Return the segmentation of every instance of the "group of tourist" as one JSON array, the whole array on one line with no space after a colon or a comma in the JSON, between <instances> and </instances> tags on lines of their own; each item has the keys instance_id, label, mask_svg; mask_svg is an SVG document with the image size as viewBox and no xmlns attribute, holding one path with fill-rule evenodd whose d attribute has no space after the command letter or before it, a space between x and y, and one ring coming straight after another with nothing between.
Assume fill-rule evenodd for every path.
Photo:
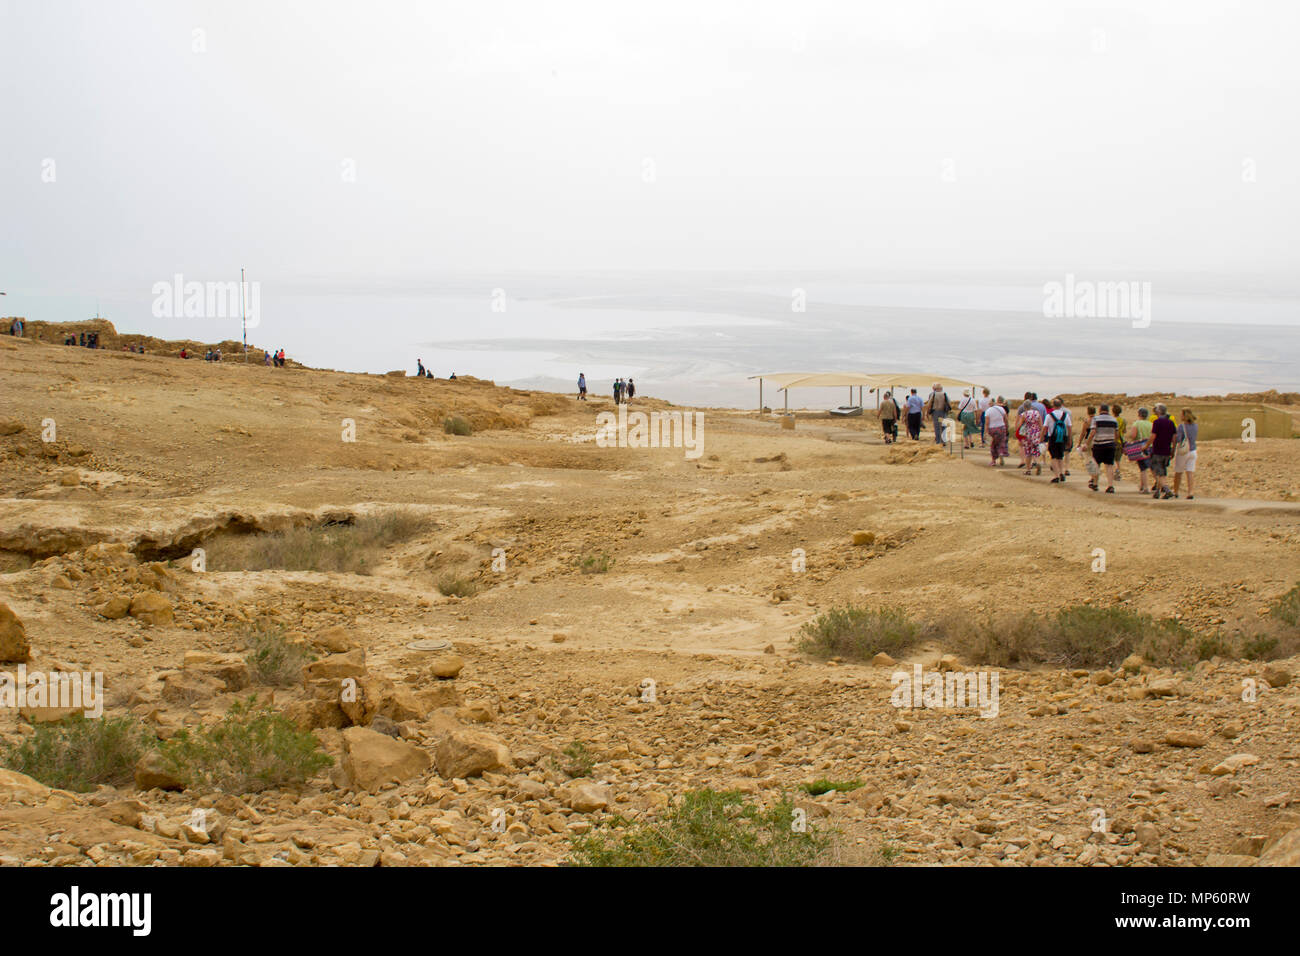
<instances>
[{"instance_id":1,"label":"group of tourist","mask_svg":"<svg viewBox=\"0 0 1300 956\"><path fill-rule=\"evenodd\" d=\"M1013 412L1003 395L993 399L986 387L979 396L967 388L955 407L938 382L925 400L912 388L901 406L890 391L882 397L878 414L886 444L898 441L899 422L905 414L909 436L919 442L923 417L931 418L936 445L947 442L946 423L954 418L965 449L974 449L976 440L990 451L991 466L1004 467L1012 435L1016 438L1024 475L1041 475L1046 462L1053 484L1064 483L1070 474L1070 460L1076 450L1082 457L1089 476L1088 487L1097 492L1104 477L1106 493L1113 493L1123 464L1128 463L1138 471L1138 492L1163 500L1179 497L1185 480L1187 500L1193 499L1193 481L1196 468L1198 427L1195 412L1184 407L1176 423L1163 403L1138 409L1135 421L1127 422L1120 404L1089 405L1077 432L1070 412L1060 397L1044 402L1030 391Z\"/></svg>"},{"instance_id":2,"label":"group of tourist","mask_svg":"<svg viewBox=\"0 0 1300 956\"><path fill-rule=\"evenodd\" d=\"M613 395L615 404L621 404L630 403L635 394L635 385L632 379L628 378L625 382L621 377L615 380L613 384Z\"/></svg>"},{"instance_id":3,"label":"group of tourist","mask_svg":"<svg viewBox=\"0 0 1300 956\"><path fill-rule=\"evenodd\" d=\"M99 348L99 333L96 331L81 331L75 336L70 333L65 337L63 344L67 346L75 346L95 349Z\"/></svg>"}]
</instances>

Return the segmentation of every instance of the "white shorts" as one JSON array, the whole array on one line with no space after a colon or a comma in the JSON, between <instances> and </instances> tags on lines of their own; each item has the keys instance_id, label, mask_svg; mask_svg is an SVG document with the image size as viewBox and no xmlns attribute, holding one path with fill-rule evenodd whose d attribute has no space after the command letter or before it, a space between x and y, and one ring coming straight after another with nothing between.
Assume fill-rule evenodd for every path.
<instances>
[{"instance_id":1,"label":"white shorts","mask_svg":"<svg viewBox=\"0 0 1300 956\"><path fill-rule=\"evenodd\" d=\"M1188 452L1175 455L1174 462L1174 474L1195 472L1196 468L1197 451L1193 450Z\"/></svg>"}]
</instances>

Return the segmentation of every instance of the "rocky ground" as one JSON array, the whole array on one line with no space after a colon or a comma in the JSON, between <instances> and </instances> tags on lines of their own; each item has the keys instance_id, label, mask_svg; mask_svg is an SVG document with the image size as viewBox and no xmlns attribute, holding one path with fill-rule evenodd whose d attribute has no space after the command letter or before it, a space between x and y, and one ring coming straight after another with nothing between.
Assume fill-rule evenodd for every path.
<instances>
[{"instance_id":1,"label":"rocky ground","mask_svg":"<svg viewBox=\"0 0 1300 956\"><path fill-rule=\"evenodd\" d=\"M818 778L864 782L852 792L797 797L813 825L837 831L829 863L1053 865L1294 864L1300 861L1300 661L1211 660L1179 672L1133 661L1112 670L1001 669L999 714L891 706L893 666L815 661L793 647L800 624L842 602L898 605L918 615L987 619L1006 611L1117 604L1235 639L1252 634L1274 600L1300 580L1299 441L1204 442L1196 501L1152 502L1126 481L1114 497L1087 492L1080 467L1064 488L922 445L882 446L872 423L802 419L792 431L751 414L705 410L705 452L597 447L595 417L611 405L466 381L448 382L211 363L0 340L0 603L0 653L16 667L103 672L110 715L132 713L162 738L221 717L235 700L256 693L314 732L336 763L299 791L232 794L184 790L147 759L130 785L79 795L0 771L0 859L13 864L559 864L571 838L617 815L652 819L687 788L739 788L765 803ZM367 573L195 568L192 553L245 535L377 515L399 507L422 516L426 529L382 553ZM250 628L273 626L318 655L297 682L264 687L246 662ZM939 635L898 665L971 669ZM0 711L0 736L15 744L59 711ZM475 581L474 597L444 597L437 584L450 574ZM582 776L564 750L579 741L593 757ZM447 415L473 423L469 438L444 433ZM612 561L605 574L582 570L603 555Z\"/></svg>"}]
</instances>

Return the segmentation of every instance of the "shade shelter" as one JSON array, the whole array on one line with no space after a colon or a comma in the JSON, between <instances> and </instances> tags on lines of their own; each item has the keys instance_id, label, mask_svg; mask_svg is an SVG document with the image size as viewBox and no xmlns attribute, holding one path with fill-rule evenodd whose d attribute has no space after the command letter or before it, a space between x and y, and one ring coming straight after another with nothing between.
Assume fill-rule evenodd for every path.
<instances>
[{"instance_id":1,"label":"shade shelter","mask_svg":"<svg viewBox=\"0 0 1300 956\"><path fill-rule=\"evenodd\" d=\"M785 373L767 373L749 376L750 380L757 379L759 386L759 410L763 408L763 386L765 382L774 383L778 389L785 392L785 410L789 410L789 389L801 387L837 387L848 386L851 405L853 402L852 388L859 388L859 406L864 389L876 391L878 407L880 391L896 388L917 388L918 392L927 391L937 382L946 390L953 389L979 389L980 384L939 374L910 372L896 373L832 372L789 372Z\"/></svg>"}]
</instances>

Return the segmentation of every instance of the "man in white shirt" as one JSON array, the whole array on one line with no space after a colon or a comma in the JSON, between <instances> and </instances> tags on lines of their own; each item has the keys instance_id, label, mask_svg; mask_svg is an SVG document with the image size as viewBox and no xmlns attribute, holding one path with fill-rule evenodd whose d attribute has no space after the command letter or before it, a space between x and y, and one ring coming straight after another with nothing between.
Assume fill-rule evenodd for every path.
<instances>
[{"instance_id":1,"label":"man in white shirt","mask_svg":"<svg viewBox=\"0 0 1300 956\"><path fill-rule=\"evenodd\" d=\"M986 446L987 442L987 431L985 422L985 418L988 410L993 403L990 395L990 391L986 386L982 390L982 394L977 401L977 415L981 430L981 447Z\"/></svg>"},{"instance_id":2,"label":"man in white shirt","mask_svg":"<svg viewBox=\"0 0 1300 956\"><path fill-rule=\"evenodd\" d=\"M1072 425L1069 409L1064 408L1062 399L1058 397L1052 400L1052 406L1044 422L1043 433L1048 445L1051 466L1054 476L1050 483L1065 483L1065 454L1070 444Z\"/></svg>"}]
</instances>

